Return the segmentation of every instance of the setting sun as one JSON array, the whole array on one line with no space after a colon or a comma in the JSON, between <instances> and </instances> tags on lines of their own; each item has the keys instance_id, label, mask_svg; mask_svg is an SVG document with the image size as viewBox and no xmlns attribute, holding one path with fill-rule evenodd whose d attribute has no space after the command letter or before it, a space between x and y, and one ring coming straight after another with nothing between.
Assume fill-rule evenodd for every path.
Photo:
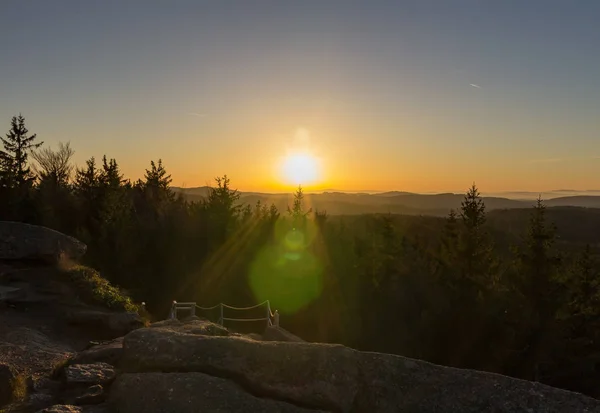
<instances>
[{"instance_id":1,"label":"setting sun","mask_svg":"<svg viewBox=\"0 0 600 413\"><path fill-rule=\"evenodd\" d=\"M308 184L317 182L320 178L319 164L316 158L308 154L292 154L284 159L282 167L282 173L284 180L288 183L296 185L301 184Z\"/></svg>"}]
</instances>

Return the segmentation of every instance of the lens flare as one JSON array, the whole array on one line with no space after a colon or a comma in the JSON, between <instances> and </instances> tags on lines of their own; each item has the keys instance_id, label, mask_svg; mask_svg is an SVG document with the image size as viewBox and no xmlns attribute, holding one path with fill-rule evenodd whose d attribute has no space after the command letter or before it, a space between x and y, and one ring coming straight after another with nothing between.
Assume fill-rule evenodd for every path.
<instances>
[{"instance_id":1,"label":"lens flare","mask_svg":"<svg viewBox=\"0 0 600 413\"><path fill-rule=\"evenodd\" d=\"M276 244L262 249L257 255L250 268L249 281L253 293L258 301L270 300L272 308L277 309L282 313L293 314L306 306L320 296L323 286L323 265L309 248L316 235L316 228L309 220L300 228L290 227L289 223L280 224L275 230Z\"/></svg>"}]
</instances>

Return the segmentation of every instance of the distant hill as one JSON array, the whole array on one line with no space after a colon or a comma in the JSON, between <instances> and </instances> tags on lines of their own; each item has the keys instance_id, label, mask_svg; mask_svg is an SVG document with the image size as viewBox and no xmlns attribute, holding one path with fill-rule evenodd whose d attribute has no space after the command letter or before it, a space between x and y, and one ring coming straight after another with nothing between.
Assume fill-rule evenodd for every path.
<instances>
[{"instance_id":1,"label":"distant hill","mask_svg":"<svg viewBox=\"0 0 600 413\"><path fill-rule=\"evenodd\" d=\"M306 205L316 210L324 210L333 215L350 215L370 213L385 213L419 215L445 215L452 209L459 209L463 198L463 194L446 193L436 194L420 194L398 191L371 194L362 192L358 193L338 192L329 191L321 193L306 193ZM280 193L240 192L240 203L255 205L258 201L268 205L275 204L280 210L285 211L292 202L293 194L289 193ZM557 197L544 201L548 207L573 207L600 208L600 196L594 195L578 195ZM490 196L483 197L487 210L495 210L529 208L534 204L534 198L525 197L522 192L522 199L512 199L508 197ZM174 192L182 193L189 201L198 201L208 196L210 187L205 186L193 188L173 188Z\"/></svg>"}]
</instances>

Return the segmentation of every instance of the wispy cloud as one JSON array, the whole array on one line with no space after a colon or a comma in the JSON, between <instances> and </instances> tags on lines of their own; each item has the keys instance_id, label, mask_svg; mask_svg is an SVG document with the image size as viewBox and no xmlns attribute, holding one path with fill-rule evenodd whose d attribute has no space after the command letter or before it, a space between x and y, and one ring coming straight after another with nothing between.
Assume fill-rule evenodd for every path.
<instances>
[{"instance_id":1,"label":"wispy cloud","mask_svg":"<svg viewBox=\"0 0 600 413\"><path fill-rule=\"evenodd\" d=\"M561 158L548 158L544 159L538 159L528 161L531 163L553 163L562 162L566 160L567 159Z\"/></svg>"},{"instance_id":2,"label":"wispy cloud","mask_svg":"<svg viewBox=\"0 0 600 413\"><path fill-rule=\"evenodd\" d=\"M470 83L472 84L468 84L471 86L475 88L481 89L481 86L480 86L476 84Z\"/></svg>"},{"instance_id":3,"label":"wispy cloud","mask_svg":"<svg viewBox=\"0 0 600 413\"><path fill-rule=\"evenodd\" d=\"M189 112L188 111L188 115L189 115L200 117L204 117L208 115L205 113Z\"/></svg>"}]
</instances>

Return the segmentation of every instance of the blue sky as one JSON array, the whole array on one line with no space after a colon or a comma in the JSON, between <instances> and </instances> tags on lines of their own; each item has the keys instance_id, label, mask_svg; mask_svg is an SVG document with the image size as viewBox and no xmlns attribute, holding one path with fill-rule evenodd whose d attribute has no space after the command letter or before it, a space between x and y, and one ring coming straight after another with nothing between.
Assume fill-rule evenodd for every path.
<instances>
[{"instance_id":1,"label":"blue sky","mask_svg":"<svg viewBox=\"0 0 600 413\"><path fill-rule=\"evenodd\" d=\"M475 181L483 191L598 188L600 172L600 1L426 1L214 1L3 1L0 5L0 120L8 130L10 116L23 112L31 130L49 145L70 140L78 165L91 156L116 157L128 177L138 178L152 159L162 158L177 185L199 186L226 172L241 190L274 189L280 180L275 167L281 157L297 150L299 135L303 148L322 160L324 188L430 191L462 190Z\"/></svg>"}]
</instances>

